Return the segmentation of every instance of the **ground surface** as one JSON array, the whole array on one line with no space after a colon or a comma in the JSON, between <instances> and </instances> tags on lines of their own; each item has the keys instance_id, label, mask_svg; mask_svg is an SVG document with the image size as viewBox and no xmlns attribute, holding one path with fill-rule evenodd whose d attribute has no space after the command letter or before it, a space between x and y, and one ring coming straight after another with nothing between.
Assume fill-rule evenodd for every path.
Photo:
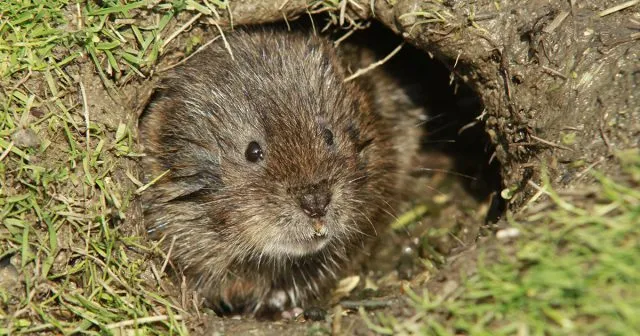
<instances>
[{"instance_id":1,"label":"ground surface","mask_svg":"<svg viewBox=\"0 0 640 336\"><path fill-rule=\"evenodd\" d=\"M533 1L526 6L478 1L476 11L464 1L424 2L421 9L411 1L375 2L378 19L395 30L407 32L406 17L418 17L419 24L407 38L421 48L429 49L474 90L485 104L486 128L480 122L472 132L485 129L497 150L493 159L491 143L479 143L482 153L474 157L460 147L433 145L457 135L457 130L482 111L466 103L427 125L433 132L447 125L449 130L430 139L429 154L432 171L421 179L431 192L412 207L421 214L384 234L384 240L364 266L357 285L342 285L349 294L321 322L236 320L213 317L183 301L164 273L163 254L143 239L137 195L145 189L139 179L136 116L152 83L164 70L218 36L216 21L225 27L231 22L226 2L200 2L96 1L83 2L10 0L0 8L0 294L0 333L53 334L123 334L138 330L148 334L219 332L223 334L523 334L640 334L640 295L638 291L640 254L640 154L638 150L640 135L638 40L640 21L637 1L625 9L614 2L540 5ZM322 11L317 22L319 30L329 19L335 27L361 25L370 5L344 1L313 4L308 11ZM283 17L278 6L253 6L247 1L231 5L235 23L263 22ZM495 216L495 183L478 186L497 157L502 165L502 197L513 200L508 215ZM284 1L281 10L294 16L304 1ZM456 143L467 145L475 138L462 132ZM468 116L451 118L455 111L470 111ZM448 88L448 72L437 86ZM485 51L492 48L500 51L492 59ZM496 40L512 42L490 47Z\"/></svg>"}]
</instances>

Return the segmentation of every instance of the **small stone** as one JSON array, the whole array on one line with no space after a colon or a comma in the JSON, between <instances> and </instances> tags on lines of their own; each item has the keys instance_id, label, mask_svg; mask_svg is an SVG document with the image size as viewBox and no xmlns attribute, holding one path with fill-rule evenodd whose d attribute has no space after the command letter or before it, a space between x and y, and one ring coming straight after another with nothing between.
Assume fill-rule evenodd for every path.
<instances>
[{"instance_id":1,"label":"small stone","mask_svg":"<svg viewBox=\"0 0 640 336\"><path fill-rule=\"evenodd\" d=\"M36 108L32 108L30 111L30 114L33 116L40 118L44 116L46 114L40 109Z\"/></svg>"},{"instance_id":2,"label":"small stone","mask_svg":"<svg viewBox=\"0 0 640 336\"><path fill-rule=\"evenodd\" d=\"M496 233L496 237L499 239L509 239L519 237L520 233L519 229L515 228L508 228L501 230Z\"/></svg>"},{"instance_id":3,"label":"small stone","mask_svg":"<svg viewBox=\"0 0 640 336\"><path fill-rule=\"evenodd\" d=\"M318 307L310 307L305 310L304 309L303 315L306 320L317 321L321 321L325 320L326 314L326 310L323 309Z\"/></svg>"},{"instance_id":4,"label":"small stone","mask_svg":"<svg viewBox=\"0 0 640 336\"><path fill-rule=\"evenodd\" d=\"M20 279L18 271L15 266L14 266L7 260L0 262L0 287L8 292L10 292L20 286Z\"/></svg>"},{"instance_id":5,"label":"small stone","mask_svg":"<svg viewBox=\"0 0 640 336\"><path fill-rule=\"evenodd\" d=\"M17 131L11 136L12 140L16 146L21 148L32 147L36 147L40 145L40 140L37 134L33 130L29 129L22 129Z\"/></svg>"}]
</instances>

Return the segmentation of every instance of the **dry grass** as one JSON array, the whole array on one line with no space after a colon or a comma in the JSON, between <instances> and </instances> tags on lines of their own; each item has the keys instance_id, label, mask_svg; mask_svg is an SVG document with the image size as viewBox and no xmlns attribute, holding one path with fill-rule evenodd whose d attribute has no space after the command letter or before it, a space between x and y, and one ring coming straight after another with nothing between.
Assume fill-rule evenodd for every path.
<instances>
[{"instance_id":1,"label":"dry grass","mask_svg":"<svg viewBox=\"0 0 640 336\"><path fill-rule=\"evenodd\" d=\"M224 1L196 2L190 0L149 6L149 1L111 1L71 3L65 0L43 1L8 0L0 9L0 102L2 106L0 117L0 271L3 275L0 288L0 334L42 333L61 334L120 334L136 331L146 334L186 334L187 330L177 305L164 298L158 274L147 260L156 252L142 237L135 236L125 219L134 198L136 173L133 169L137 154L134 138L135 122L128 111L103 111L97 97L86 93L90 87L96 88L95 72L112 97L123 98L119 87L133 80L148 76L166 47L182 31L174 30L177 14L187 17L214 15L213 11L226 10ZM195 39L185 52L192 50L200 42Z\"/></svg>"},{"instance_id":2,"label":"dry grass","mask_svg":"<svg viewBox=\"0 0 640 336\"><path fill-rule=\"evenodd\" d=\"M614 179L593 171L598 185L561 192L553 190L545 177L538 197L514 219L510 220L512 227L490 254L481 254L479 271L468 279L456 290L445 297L430 293L406 289L416 313L412 318L398 320L392 316L380 314L375 322L367 319L368 325L378 333L392 335L611 335L640 335L640 324L637 318L640 314L640 272L636 267L640 262L640 191L640 152L636 149L618 153L618 159L626 175Z\"/></svg>"},{"instance_id":3,"label":"dry grass","mask_svg":"<svg viewBox=\"0 0 640 336\"><path fill-rule=\"evenodd\" d=\"M132 168L137 157L133 119L130 114L91 108L97 98L87 93L96 77L113 97L121 97L120 87L137 79L148 77L163 53L194 23L215 17L228 9L226 0L160 2L116 0L70 2L66 0L7 0L0 7L0 277L0 334L188 334L181 307L166 298L159 280L164 276L148 260L158 252L141 237L132 235L125 219L135 198L135 189L142 188ZM496 263L488 263L455 294L445 299L414 295L415 316L404 321L382 316L370 326L379 333L478 334L610 334L631 335L640 333L636 316L640 315L638 263L640 258L637 224L640 220L638 185L640 178L640 155L626 152L619 158L628 175L624 183L596 174L600 182L596 202L563 199L545 183L540 201L552 202L552 210L520 218L515 225L521 234L513 255L504 253ZM330 24L355 30L367 26L347 9L362 10L350 1L312 1L310 13L327 12ZM436 9L412 14L425 22L447 22L446 14ZM198 36L191 36L183 50L187 55L204 43ZM83 69L90 69L88 78L81 76Z\"/></svg>"}]
</instances>

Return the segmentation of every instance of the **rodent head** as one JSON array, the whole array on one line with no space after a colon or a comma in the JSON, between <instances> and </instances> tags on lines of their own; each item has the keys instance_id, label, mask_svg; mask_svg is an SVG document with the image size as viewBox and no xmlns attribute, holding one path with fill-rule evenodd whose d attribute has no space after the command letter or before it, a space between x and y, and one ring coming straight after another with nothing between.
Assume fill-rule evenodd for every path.
<instances>
[{"instance_id":1,"label":"rodent head","mask_svg":"<svg viewBox=\"0 0 640 336\"><path fill-rule=\"evenodd\" d=\"M226 197L239 205L226 214L228 224L232 221L242 235L242 239L251 240L259 252L271 256L300 256L315 252L327 245L331 240L347 238L359 229L353 221L356 216L351 213L360 206L354 202L361 198L359 192L366 184L367 172L362 165L358 169L358 163L365 148L357 149L358 145L349 138L347 128L355 126L329 120L319 115L311 119L311 111L297 110L274 106L274 110L270 110L268 118L262 118L262 109L254 116L261 120L258 127L251 127L234 134L228 134L219 166L220 172L220 187L224 186L226 192L218 193L215 197Z\"/></svg>"},{"instance_id":2,"label":"rodent head","mask_svg":"<svg viewBox=\"0 0 640 336\"><path fill-rule=\"evenodd\" d=\"M233 59L220 44L203 52L165 78L146 111L141 126L147 156L144 161L147 177L152 178L167 170L168 174L149 190L146 219L149 231L176 237L176 242L184 251L176 249L173 255L189 264L193 258L205 258L222 253L233 258L257 257L288 258L316 253L331 245L344 247L347 241L370 230L373 215L382 208L393 167L393 157L383 122L371 109L368 96L355 85L343 82L344 73L331 47L317 38L263 31L254 33L236 33L229 37Z\"/></svg>"}]
</instances>

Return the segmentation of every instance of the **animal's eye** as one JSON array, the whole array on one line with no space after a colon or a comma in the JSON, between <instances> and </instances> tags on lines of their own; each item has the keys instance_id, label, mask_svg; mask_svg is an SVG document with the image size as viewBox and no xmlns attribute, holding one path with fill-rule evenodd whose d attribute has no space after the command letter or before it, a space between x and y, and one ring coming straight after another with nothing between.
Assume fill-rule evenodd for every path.
<instances>
[{"instance_id":1,"label":"animal's eye","mask_svg":"<svg viewBox=\"0 0 640 336\"><path fill-rule=\"evenodd\" d=\"M327 145L332 146L334 143L334 136L330 129L325 129L322 131L322 135L324 140Z\"/></svg>"},{"instance_id":2,"label":"animal's eye","mask_svg":"<svg viewBox=\"0 0 640 336\"><path fill-rule=\"evenodd\" d=\"M249 143L245 152L245 157L248 161L253 162L258 162L258 161L263 159L264 155L263 151L259 144L255 141L253 141Z\"/></svg>"}]
</instances>

